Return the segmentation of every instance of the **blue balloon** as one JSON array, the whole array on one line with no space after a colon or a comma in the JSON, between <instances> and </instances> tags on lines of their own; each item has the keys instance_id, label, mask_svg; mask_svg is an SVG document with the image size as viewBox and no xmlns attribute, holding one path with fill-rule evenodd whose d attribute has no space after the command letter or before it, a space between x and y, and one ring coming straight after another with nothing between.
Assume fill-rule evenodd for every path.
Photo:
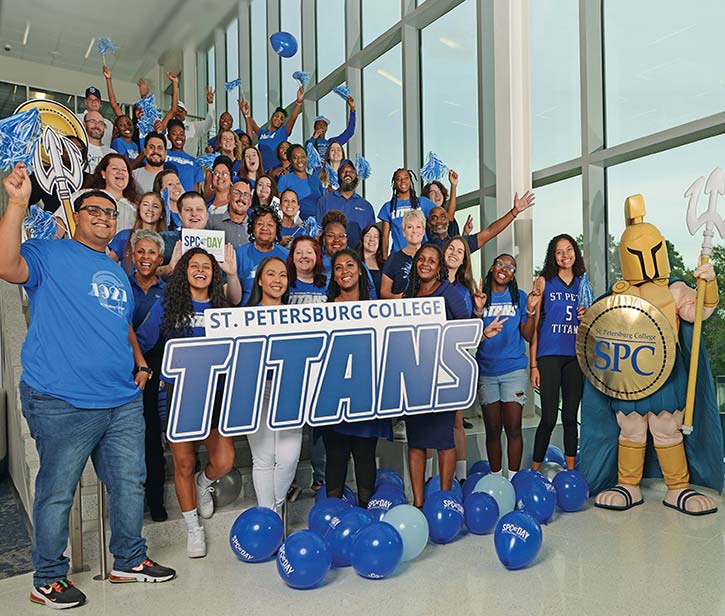
<instances>
[{"instance_id":1,"label":"blue balloon","mask_svg":"<svg viewBox=\"0 0 725 616\"><path fill-rule=\"evenodd\" d=\"M403 553L403 541L399 533L392 525L382 522L374 522L359 530L352 546L352 566L358 575L371 579L380 579L391 575L400 561Z\"/></svg>"},{"instance_id":2,"label":"blue balloon","mask_svg":"<svg viewBox=\"0 0 725 616\"><path fill-rule=\"evenodd\" d=\"M469 470L468 473L469 476L476 473L481 472L485 475L490 473L491 469L488 460L482 459L473 464Z\"/></svg>"},{"instance_id":3,"label":"blue balloon","mask_svg":"<svg viewBox=\"0 0 725 616\"><path fill-rule=\"evenodd\" d=\"M290 32L280 31L271 35L269 40L272 48L276 53L282 57L287 58L293 57L296 53L298 49L298 44L295 38Z\"/></svg>"},{"instance_id":4,"label":"blue balloon","mask_svg":"<svg viewBox=\"0 0 725 616\"><path fill-rule=\"evenodd\" d=\"M463 497L463 501L465 504L466 499L472 494L477 482L486 475L482 472L477 472L468 475L462 486Z\"/></svg>"},{"instance_id":5,"label":"blue balloon","mask_svg":"<svg viewBox=\"0 0 725 616\"><path fill-rule=\"evenodd\" d=\"M347 509L351 508L351 505L340 499L334 498L324 498L315 504L310 511L308 517L308 525L309 529L317 533L324 538L330 530L329 523L334 516Z\"/></svg>"},{"instance_id":6,"label":"blue balloon","mask_svg":"<svg viewBox=\"0 0 725 616\"><path fill-rule=\"evenodd\" d=\"M277 569L280 576L286 584L293 588L300 589L311 588L318 585L324 578L331 566L331 556L324 540L315 532L308 530L301 530L290 535L279 549L277 557Z\"/></svg>"},{"instance_id":7,"label":"blue balloon","mask_svg":"<svg viewBox=\"0 0 725 616\"><path fill-rule=\"evenodd\" d=\"M557 474L553 482L554 487L556 491L558 505L564 512L574 512L580 510L586 503L589 497L589 489L587 481L579 471L575 470L566 470Z\"/></svg>"},{"instance_id":8,"label":"blue balloon","mask_svg":"<svg viewBox=\"0 0 725 616\"><path fill-rule=\"evenodd\" d=\"M391 494L398 495L403 498L407 501L404 490L392 483L381 483L375 490L374 495Z\"/></svg>"},{"instance_id":9,"label":"blue balloon","mask_svg":"<svg viewBox=\"0 0 725 616\"><path fill-rule=\"evenodd\" d=\"M342 500L349 503L352 506L358 506L357 496L349 486L345 485L343 489ZM319 502L322 498L327 498L327 492L326 487L324 484L317 492L315 495L315 503Z\"/></svg>"},{"instance_id":10,"label":"blue balloon","mask_svg":"<svg viewBox=\"0 0 725 616\"><path fill-rule=\"evenodd\" d=\"M369 502L367 508L377 521L381 521L386 513L395 506L408 503L404 495L395 491L382 490L375 493Z\"/></svg>"},{"instance_id":11,"label":"blue balloon","mask_svg":"<svg viewBox=\"0 0 725 616\"><path fill-rule=\"evenodd\" d=\"M497 555L501 563L507 568L511 570L521 569L533 562L541 548L543 537L540 525L530 514L520 510L508 513L499 520L494 531L494 544Z\"/></svg>"},{"instance_id":12,"label":"blue balloon","mask_svg":"<svg viewBox=\"0 0 725 616\"><path fill-rule=\"evenodd\" d=\"M429 528L427 520L424 514L417 508L413 506L405 504L401 504L390 509L383 517L383 522L390 524L397 530L400 535L403 542L403 552L401 560L406 562L415 558L420 554L428 543L429 533Z\"/></svg>"},{"instance_id":13,"label":"blue balloon","mask_svg":"<svg viewBox=\"0 0 725 616\"><path fill-rule=\"evenodd\" d=\"M465 524L469 531L475 534L487 534L493 531L499 516L498 504L492 496L484 492L475 492L470 494L468 499L464 502L464 518Z\"/></svg>"},{"instance_id":14,"label":"blue balloon","mask_svg":"<svg viewBox=\"0 0 725 616\"><path fill-rule=\"evenodd\" d=\"M549 445L544 458L541 464L548 462L553 462L559 464L563 467L566 465L566 462L564 454L560 448L554 445Z\"/></svg>"},{"instance_id":15,"label":"blue balloon","mask_svg":"<svg viewBox=\"0 0 725 616\"><path fill-rule=\"evenodd\" d=\"M252 507L239 515L234 522L230 531L229 541L232 550L239 559L246 562L258 562L266 560L273 556L280 546L283 538L283 528L282 521L279 515L271 509L263 507Z\"/></svg>"},{"instance_id":16,"label":"blue balloon","mask_svg":"<svg viewBox=\"0 0 725 616\"><path fill-rule=\"evenodd\" d=\"M359 507L353 507L353 508L342 512L333 518L330 526L334 526L328 535L328 541L331 553L333 566L338 567L351 566L352 545L356 536L360 529L372 523L373 518L368 511Z\"/></svg>"},{"instance_id":17,"label":"blue balloon","mask_svg":"<svg viewBox=\"0 0 725 616\"><path fill-rule=\"evenodd\" d=\"M456 496L451 491L439 491L430 495L423 505L423 512L428 522L430 539L436 543L445 544L451 542L459 533L464 523L464 511L463 506Z\"/></svg>"},{"instance_id":18,"label":"blue balloon","mask_svg":"<svg viewBox=\"0 0 725 616\"><path fill-rule=\"evenodd\" d=\"M376 475L375 489L377 490L381 484L386 483L396 485L403 492L405 488L404 481L400 474L389 468L379 468Z\"/></svg>"},{"instance_id":19,"label":"blue balloon","mask_svg":"<svg viewBox=\"0 0 725 616\"><path fill-rule=\"evenodd\" d=\"M517 503L524 491L524 485L529 481L534 480L545 480L545 477L540 473L531 469L528 469L517 472L511 481L515 491L515 498Z\"/></svg>"},{"instance_id":20,"label":"blue balloon","mask_svg":"<svg viewBox=\"0 0 725 616\"><path fill-rule=\"evenodd\" d=\"M557 498L557 493L552 484L544 478L533 477L527 481L522 482L520 493L516 496L517 507L532 515L540 524L546 524L551 521L556 510Z\"/></svg>"},{"instance_id":21,"label":"blue balloon","mask_svg":"<svg viewBox=\"0 0 725 616\"><path fill-rule=\"evenodd\" d=\"M426 483L424 494L424 498L427 499L433 492L441 491L441 481L440 476L434 476ZM463 500L463 490L457 479L452 478L451 490L458 499L462 502Z\"/></svg>"},{"instance_id":22,"label":"blue balloon","mask_svg":"<svg viewBox=\"0 0 725 616\"><path fill-rule=\"evenodd\" d=\"M474 488L473 492L485 492L491 495L496 501L498 505L500 515L503 515L513 510L515 505L515 492L513 486L507 479L500 475L489 474L480 479Z\"/></svg>"}]
</instances>

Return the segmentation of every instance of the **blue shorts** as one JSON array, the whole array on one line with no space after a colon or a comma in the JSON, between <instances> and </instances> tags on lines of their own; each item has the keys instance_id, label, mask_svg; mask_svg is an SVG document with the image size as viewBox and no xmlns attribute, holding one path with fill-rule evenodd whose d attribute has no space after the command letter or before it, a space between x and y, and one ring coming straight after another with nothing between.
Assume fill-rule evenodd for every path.
<instances>
[{"instance_id":1,"label":"blue shorts","mask_svg":"<svg viewBox=\"0 0 725 616\"><path fill-rule=\"evenodd\" d=\"M514 402L518 403L523 407L527 400L526 392L528 388L528 374L526 369L522 369L496 376L487 376L479 375L479 402L483 406L497 402Z\"/></svg>"}]
</instances>

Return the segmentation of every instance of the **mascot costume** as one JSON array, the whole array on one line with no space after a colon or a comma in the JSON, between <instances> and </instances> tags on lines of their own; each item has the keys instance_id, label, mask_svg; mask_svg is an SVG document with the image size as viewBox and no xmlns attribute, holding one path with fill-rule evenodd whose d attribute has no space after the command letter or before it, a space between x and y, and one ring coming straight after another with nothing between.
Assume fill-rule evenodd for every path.
<instances>
[{"instance_id":1,"label":"mascot costume","mask_svg":"<svg viewBox=\"0 0 725 616\"><path fill-rule=\"evenodd\" d=\"M588 481L598 508L624 511L642 503L640 484L642 477L663 477L667 490L663 504L686 514L702 515L717 512L716 504L711 498L690 488L690 482L722 492L723 485L723 439L710 367L704 348L700 347L697 365L693 431L683 438L683 417L691 356L696 308L696 292L684 282L671 278L665 239L655 226L644 221L645 209L643 196L635 195L627 199L625 205L626 225L619 248L623 280L617 281L609 293L595 302L584 317L577 338L577 352L580 364L587 378L581 408L581 470ZM694 276L704 288L704 319L711 315L718 303L717 282L712 264L705 262L694 271Z\"/></svg>"}]
</instances>

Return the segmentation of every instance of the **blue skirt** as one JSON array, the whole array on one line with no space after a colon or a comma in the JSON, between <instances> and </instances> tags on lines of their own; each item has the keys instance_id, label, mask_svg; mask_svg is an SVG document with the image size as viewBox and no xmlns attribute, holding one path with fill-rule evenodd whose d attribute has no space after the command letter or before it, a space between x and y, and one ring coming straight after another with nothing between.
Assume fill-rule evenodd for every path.
<instances>
[{"instance_id":1,"label":"blue skirt","mask_svg":"<svg viewBox=\"0 0 725 616\"><path fill-rule=\"evenodd\" d=\"M414 415L409 415L405 417L407 439L409 447L421 449L429 448L440 450L452 449L455 447L454 438L455 411L446 411L442 412L428 413Z\"/></svg>"}]
</instances>

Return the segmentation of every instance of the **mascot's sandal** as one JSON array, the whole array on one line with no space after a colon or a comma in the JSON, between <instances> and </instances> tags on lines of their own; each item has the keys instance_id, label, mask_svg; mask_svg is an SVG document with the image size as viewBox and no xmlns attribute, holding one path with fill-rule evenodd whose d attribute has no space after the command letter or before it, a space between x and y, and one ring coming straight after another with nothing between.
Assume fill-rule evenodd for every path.
<instances>
[{"instance_id":1,"label":"mascot's sandal","mask_svg":"<svg viewBox=\"0 0 725 616\"><path fill-rule=\"evenodd\" d=\"M688 510L686 508L687 501L692 498L698 496L704 496L704 495L691 488L684 489L677 497L675 504L668 503L665 499L662 501L665 506L686 514L694 516L701 516L717 512L718 508L714 507L700 511Z\"/></svg>"},{"instance_id":2,"label":"mascot's sandal","mask_svg":"<svg viewBox=\"0 0 725 616\"><path fill-rule=\"evenodd\" d=\"M625 511L644 503L643 499L641 498L635 502L630 491L621 485L617 485L603 492L600 496L617 494L622 496L624 499L624 504L619 505L595 502L594 506L599 508L617 511Z\"/></svg>"}]
</instances>

